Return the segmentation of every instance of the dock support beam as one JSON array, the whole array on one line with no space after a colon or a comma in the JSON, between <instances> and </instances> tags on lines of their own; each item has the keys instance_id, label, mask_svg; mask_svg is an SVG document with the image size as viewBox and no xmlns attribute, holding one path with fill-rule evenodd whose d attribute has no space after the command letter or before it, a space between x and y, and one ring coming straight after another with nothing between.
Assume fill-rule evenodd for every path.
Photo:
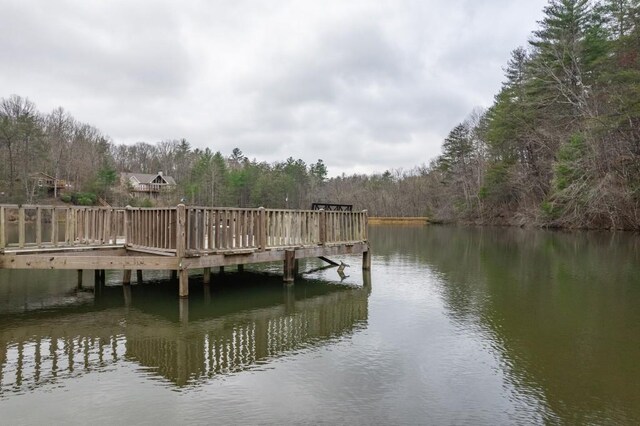
<instances>
[{"instance_id":1,"label":"dock support beam","mask_svg":"<svg viewBox=\"0 0 640 426\"><path fill-rule=\"evenodd\" d=\"M367 251L363 252L363 256L362 267L363 270L367 271L371 269L371 259L370 250L368 249Z\"/></svg>"},{"instance_id":2,"label":"dock support beam","mask_svg":"<svg viewBox=\"0 0 640 426\"><path fill-rule=\"evenodd\" d=\"M237 272L244 272L244 264L238 264L237 267Z\"/></svg>"},{"instance_id":3,"label":"dock support beam","mask_svg":"<svg viewBox=\"0 0 640 426\"><path fill-rule=\"evenodd\" d=\"M176 254L179 264L178 274L179 284L179 297L184 298L188 297L189 291L189 279L188 270L183 265L183 260L185 256L187 247L186 246L186 206L182 204L177 205L176 250Z\"/></svg>"},{"instance_id":4,"label":"dock support beam","mask_svg":"<svg viewBox=\"0 0 640 426\"><path fill-rule=\"evenodd\" d=\"M184 298L188 297L189 293L189 279L188 270L186 269L181 269L179 272L179 297Z\"/></svg>"},{"instance_id":5,"label":"dock support beam","mask_svg":"<svg viewBox=\"0 0 640 426\"><path fill-rule=\"evenodd\" d=\"M203 271L203 284L207 285L210 283L211 273L211 268L204 268Z\"/></svg>"},{"instance_id":6,"label":"dock support beam","mask_svg":"<svg viewBox=\"0 0 640 426\"><path fill-rule=\"evenodd\" d=\"M78 274L77 287L78 289L82 289L83 285L83 270L79 269L77 272Z\"/></svg>"},{"instance_id":7,"label":"dock support beam","mask_svg":"<svg viewBox=\"0 0 640 426\"><path fill-rule=\"evenodd\" d=\"M142 284L143 280L143 275L142 270L137 270L137 282L138 284Z\"/></svg>"},{"instance_id":8,"label":"dock support beam","mask_svg":"<svg viewBox=\"0 0 640 426\"><path fill-rule=\"evenodd\" d=\"M296 272L295 269L296 265L295 254L295 250L285 250L284 271L284 277L283 279L285 283L293 283Z\"/></svg>"},{"instance_id":9,"label":"dock support beam","mask_svg":"<svg viewBox=\"0 0 640 426\"><path fill-rule=\"evenodd\" d=\"M131 274L132 276L131 270L124 270L123 273L123 285L130 285L131 281Z\"/></svg>"}]
</instances>

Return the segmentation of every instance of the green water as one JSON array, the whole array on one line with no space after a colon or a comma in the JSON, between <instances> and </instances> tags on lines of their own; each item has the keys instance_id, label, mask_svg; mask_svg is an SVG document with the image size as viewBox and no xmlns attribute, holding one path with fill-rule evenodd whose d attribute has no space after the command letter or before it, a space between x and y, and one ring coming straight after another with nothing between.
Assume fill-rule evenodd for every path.
<instances>
[{"instance_id":1,"label":"green water","mask_svg":"<svg viewBox=\"0 0 640 426\"><path fill-rule=\"evenodd\" d=\"M85 271L82 289L78 289L75 271L0 271L0 424L111 424L117 421L138 424L319 424L639 424L640 416L640 237L634 234L562 233L513 229L433 227L371 227L372 274L363 276L359 256L338 258L351 265L341 278L334 268L305 273L292 288L281 285L280 265L248 266L243 274L228 268L224 274L214 274L210 287L203 286L199 274L191 277L191 297L187 303L177 298L177 286L163 273L145 273L144 283L121 287L121 273L108 272L106 285L94 287L92 271ZM318 260L301 264L301 271L311 271L323 265Z\"/></svg>"}]
</instances>

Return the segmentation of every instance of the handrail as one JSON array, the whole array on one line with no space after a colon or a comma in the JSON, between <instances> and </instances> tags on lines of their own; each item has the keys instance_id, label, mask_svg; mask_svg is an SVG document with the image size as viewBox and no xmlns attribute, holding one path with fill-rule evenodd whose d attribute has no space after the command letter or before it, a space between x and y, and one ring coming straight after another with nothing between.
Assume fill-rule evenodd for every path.
<instances>
[{"instance_id":1,"label":"handrail","mask_svg":"<svg viewBox=\"0 0 640 426\"><path fill-rule=\"evenodd\" d=\"M64 206L40 205L19 205L7 204L0 206L0 249L11 248L43 248L86 245L113 245L124 242L124 209L104 207ZM10 226L15 222L16 227Z\"/></svg>"},{"instance_id":2,"label":"handrail","mask_svg":"<svg viewBox=\"0 0 640 426\"><path fill-rule=\"evenodd\" d=\"M329 245L362 242L367 241L367 212L249 208L232 208L188 206L153 208L121 208L103 207L24 205L0 204L0 250L7 248L36 248L93 245L99 246L120 244L177 253L178 251L208 253L235 251L262 251L273 248ZM185 220L179 220L182 207Z\"/></svg>"}]
</instances>

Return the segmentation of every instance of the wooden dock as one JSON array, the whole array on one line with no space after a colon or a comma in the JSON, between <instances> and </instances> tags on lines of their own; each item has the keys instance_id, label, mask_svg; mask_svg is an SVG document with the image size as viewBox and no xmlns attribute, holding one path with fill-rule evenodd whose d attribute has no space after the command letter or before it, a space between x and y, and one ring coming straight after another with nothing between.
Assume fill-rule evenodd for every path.
<instances>
[{"instance_id":1,"label":"wooden dock","mask_svg":"<svg viewBox=\"0 0 640 426\"><path fill-rule=\"evenodd\" d=\"M370 269L369 247L367 237L367 212L224 208L186 206L182 204L168 208L131 208L22 205L0 205L0 269L94 269L98 278L103 270L123 270L123 284L130 284L132 270L175 270L179 281L179 296L188 297L188 270L203 269L205 284L210 280L210 268L266 262L283 261L284 282L292 282L297 272L297 259L352 254L363 254L363 269Z\"/></svg>"}]
</instances>

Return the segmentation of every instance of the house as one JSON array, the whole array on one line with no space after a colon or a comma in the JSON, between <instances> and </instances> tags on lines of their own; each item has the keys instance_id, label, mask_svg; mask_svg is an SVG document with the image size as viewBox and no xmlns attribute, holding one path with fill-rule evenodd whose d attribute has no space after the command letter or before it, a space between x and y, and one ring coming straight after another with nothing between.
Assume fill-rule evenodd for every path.
<instances>
[{"instance_id":1,"label":"house","mask_svg":"<svg viewBox=\"0 0 640 426\"><path fill-rule=\"evenodd\" d=\"M55 190L59 191L71 187L65 180L61 179L57 179L54 177L42 172L29 174L29 178L35 187L47 189L47 190L52 192Z\"/></svg>"},{"instance_id":2,"label":"house","mask_svg":"<svg viewBox=\"0 0 640 426\"><path fill-rule=\"evenodd\" d=\"M175 180L170 176L164 175L162 171L155 174L133 173L121 173L121 180L122 184L128 187L130 192L133 196L157 198L160 193L168 192L174 189L176 185Z\"/></svg>"}]
</instances>

